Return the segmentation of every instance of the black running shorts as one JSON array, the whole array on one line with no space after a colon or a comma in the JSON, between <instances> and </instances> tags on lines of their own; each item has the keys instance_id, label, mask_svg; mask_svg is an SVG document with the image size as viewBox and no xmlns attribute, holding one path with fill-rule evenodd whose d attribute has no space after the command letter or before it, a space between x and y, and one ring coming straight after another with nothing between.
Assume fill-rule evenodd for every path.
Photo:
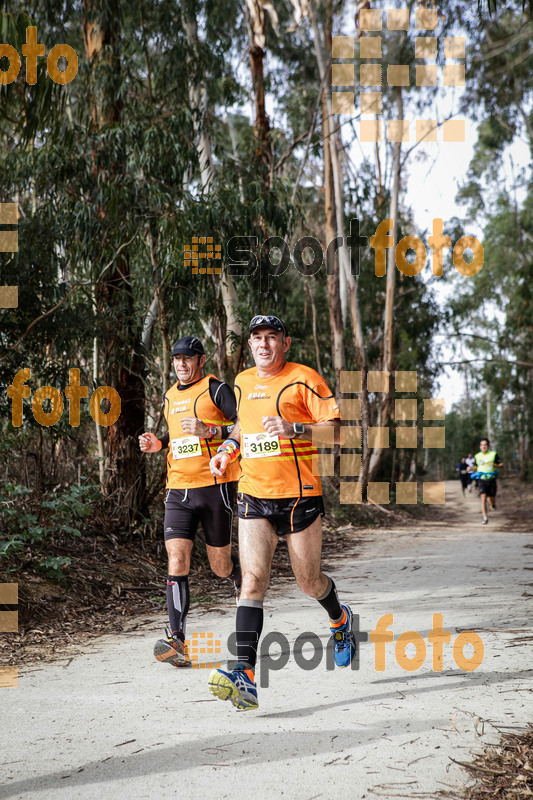
<instances>
[{"instance_id":1,"label":"black running shorts","mask_svg":"<svg viewBox=\"0 0 533 800\"><path fill-rule=\"evenodd\" d=\"M478 478L479 495L484 494L488 497L495 497L497 492L497 483L496 478L492 478L488 479Z\"/></svg>"},{"instance_id":2,"label":"black running shorts","mask_svg":"<svg viewBox=\"0 0 533 800\"><path fill-rule=\"evenodd\" d=\"M233 515L233 503L235 492L235 482L227 482L211 486L189 489L168 489L165 502L164 533L165 540L173 538L182 538L190 540L194 540L199 522L201 522L205 537L206 544L215 547L222 547L231 544Z\"/></svg>"},{"instance_id":3,"label":"black running shorts","mask_svg":"<svg viewBox=\"0 0 533 800\"><path fill-rule=\"evenodd\" d=\"M324 508L322 496L316 496L301 498L294 498L260 499L247 494L238 493L237 498L238 518L243 519L267 519L274 527L279 536L304 530L312 524L320 515L324 516Z\"/></svg>"}]
</instances>

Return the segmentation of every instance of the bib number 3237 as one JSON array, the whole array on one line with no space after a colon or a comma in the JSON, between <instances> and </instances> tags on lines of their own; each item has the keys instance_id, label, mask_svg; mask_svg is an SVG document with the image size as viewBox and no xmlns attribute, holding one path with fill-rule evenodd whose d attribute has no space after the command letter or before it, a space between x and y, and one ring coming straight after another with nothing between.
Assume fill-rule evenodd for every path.
<instances>
[{"instance_id":1,"label":"bib number 3237","mask_svg":"<svg viewBox=\"0 0 533 800\"><path fill-rule=\"evenodd\" d=\"M242 452L244 458L256 458L278 456L281 452L279 441L279 437L262 432L253 434L243 434L242 441Z\"/></svg>"},{"instance_id":2,"label":"bib number 3237","mask_svg":"<svg viewBox=\"0 0 533 800\"><path fill-rule=\"evenodd\" d=\"M183 437L171 440L172 453L173 459L179 459L188 458L201 455L201 445L200 438L196 436L189 436L187 437Z\"/></svg>"}]
</instances>

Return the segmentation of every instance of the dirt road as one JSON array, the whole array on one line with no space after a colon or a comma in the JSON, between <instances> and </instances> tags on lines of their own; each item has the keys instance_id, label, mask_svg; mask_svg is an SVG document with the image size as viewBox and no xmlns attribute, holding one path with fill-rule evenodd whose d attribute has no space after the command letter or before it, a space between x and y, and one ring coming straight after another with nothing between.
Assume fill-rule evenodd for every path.
<instances>
[{"instance_id":1,"label":"dirt road","mask_svg":"<svg viewBox=\"0 0 533 800\"><path fill-rule=\"evenodd\" d=\"M365 535L360 557L336 563L334 574L340 594L358 614L361 634L371 632L384 614L393 614L394 642L386 643L384 670L376 670L375 657L382 646L362 641L359 670L330 670L324 653L315 669L302 669L303 658L320 657L318 643L305 645L301 654L293 652L296 638L304 632L316 632L324 649L328 638L327 620L318 605L292 588L267 600L265 632L286 637L286 643L262 653L260 676L259 709L242 714L208 694L206 669L179 670L156 662L152 656L153 641L161 635L164 617L142 617L133 633L102 636L71 657L53 663L22 668L18 689L1 689L0 798L87 800L105 797L135 800L182 798L286 797L305 800L334 799L437 797L440 790L466 782L465 774L451 759L466 761L471 753L498 739L496 727L523 725L533 719L532 658L533 534L500 532L502 511L494 513L488 526L482 526L477 497L462 499L456 482L447 485L447 508L461 510L460 522L416 525L411 530L373 531ZM188 632L212 632L222 643L222 659L229 657L226 644L234 623L234 609L229 604L216 612L192 613ZM443 669L433 669L433 645L427 640L436 614L441 614L452 641L443 644ZM483 659L477 670L465 671L475 647L452 647L461 631L473 631L483 643ZM399 635L412 630L422 665L416 670L406 670L416 645L397 643ZM276 653L286 665L274 670Z\"/></svg>"}]
</instances>

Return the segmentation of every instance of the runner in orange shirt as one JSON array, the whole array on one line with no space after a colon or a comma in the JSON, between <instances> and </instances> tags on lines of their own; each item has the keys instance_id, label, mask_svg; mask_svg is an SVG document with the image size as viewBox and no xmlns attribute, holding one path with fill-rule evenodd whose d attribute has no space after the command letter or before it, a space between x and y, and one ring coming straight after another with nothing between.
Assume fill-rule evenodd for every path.
<instances>
[{"instance_id":1,"label":"runner in orange shirt","mask_svg":"<svg viewBox=\"0 0 533 800\"><path fill-rule=\"evenodd\" d=\"M352 628L352 613L349 606L340 604L333 581L321 571L322 518L324 511L320 479L312 471L312 457L318 453L312 439L319 437L321 428L334 429L337 440L340 426L340 413L334 397L322 377L314 369L284 360L291 343L283 322L275 316L259 315L251 320L249 343L256 366L238 375L235 382L238 416L237 424L210 463L212 474L219 477L242 453L242 474L238 489L239 549L243 579L236 621L236 634L238 663L233 671L218 669L211 672L209 679L210 690L217 698L231 701L239 710L258 708L255 674L257 647L263 624L263 599L269 584L272 558L280 535L285 535L293 572L300 589L317 600L327 611L335 644L335 664L346 668L355 656L356 646Z\"/></svg>"},{"instance_id":2,"label":"runner in orange shirt","mask_svg":"<svg viewBox=\"0 0 533 800\"><path fill-rule=\"evenodd\" d=\"M167 458L167 488L165 504L164 534L168 560L168 573L166 593L171 635L156 642L154 652L155 659L179 666L191 666L184 647L186 623L190 598L188 578L191 554L198 523L202 523L210 565L216 576L233 578L238 595L241 577L238 561L231 554L234 489L240 470L238 463L231 464L216 477L211 474L209 463L236 420L236 404L233 390L213 375L203 375L206 358L202 341L190 335L176 342L172 350L174 369L179 380L165 393L164 410L168 431L160 440L152 433L143 433L138 437L141 451L153 453L170 446Z\"/></svg>"}]
</instances>

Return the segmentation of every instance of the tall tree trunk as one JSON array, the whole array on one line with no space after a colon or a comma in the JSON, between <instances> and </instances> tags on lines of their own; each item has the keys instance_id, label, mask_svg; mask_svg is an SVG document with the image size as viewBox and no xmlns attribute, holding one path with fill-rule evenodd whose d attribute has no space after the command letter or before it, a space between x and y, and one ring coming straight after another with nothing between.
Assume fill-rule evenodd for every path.
<instances>
[{"instance_id":1,"label":"tall tree trunk","mask_svg":"<svg viewBox=\"0 0 533 800\"><path fill-rule=\"evenodd\" d=\"M334 204L337 235L342 237L343 244L346 240L344 216L342 169L337 151L330 89L325 88L324 92L326 112L329 134L328 139L331 162L334 192ZM331 80L325 81L326 73L330 68L330 57L326 63L323 53L322 38L316 16L314 4L310 3L309 10L313 33L315 53L321 85L327 87L331 84ZM349 281L348 274L352 277L347 247L342 247L338 252L339 276L339 291L343 323L346 321L349 289ZM325 52L331 56L331 9L328 9L328 20L325 33Z\"/></svg>"},{"instance_id":2,"label":"tall tree trunk","mask_svg":"<svg viewBox=\"0 0 533 800\"><path fill-rule=\"evenodd\" d=\"M392 247L387 250L386 294L383 328L383 355L381 369L389 373L389 392L378 394L378 406L377 427L388 427L390 419L393 398L392 379L392 374L394 367L394 310L396 273L395 250L398 239L398 218L401 172L401 141L397 141L394 146L393 165L393 186L391 198L389 215L393 222L391 233L392 239ZM376 475L384 452L384 448L375 448L372 453L369 469L369 480L373 480ZM403 121L403 98L401 86L395 88L398 119Z\"/></svg>"},{"instance_id":3,"label":"tall tree trunk","mask_svg":"<svg viewBox=\"0 0 533 800\"><path fill-rule=\"evenodd\" d=\"M255 104L255 120L254 129L256 140L256 161L259 167L263 182L266 188L271 188L273 176L273 160L270 133L270 122L266 113L264 83L264 69L263 64L265 55L266 33L266 19L265 8L270 17L272 25L276 28L278 22L277 15L272 5L261 0L246 0L246 16L250 42L250 62Z\"/></svg>"},{"instance_id":4,"label":"tall tree trunk","mask_svg":"<svg viewBox=\"0 0 533 800\"><path fill-rule=\"evenodd\" d=\"M360 481L362 485L362 493L364 498L366 491L368 466L370 457L367 444L367 432L370 416L366 384L367 364L357 286L357 282L352 274L347 247L343 247L338 251L339 259L339 284L343 280L347 283L349 302L349 308L356 362L358 367L362 374L362 440L363 448L362 465ZM344 218L342 183L342 169L338 156L334 135L329 135L329 143L334 191L336 229L339 236L346 242ZM321 82L324 86L331 84L326 79L326 65L323 54L320 31L316 17L314 3L310 2L309 10L314 36L315 53ZM325 90L326 117L329 122L330 132L333 127L333 118L331 96L329 91ZM331 54L331 44L328 52Z\"/></svg>"},{"instance_id":5,"label":"tall tree trunk","mask_svg":"<svg viewBox=\"0 0 533 800\"><path fill-rule=\"evenodd\" d=\"M255 101L255 122L254 131L256 139L256 159L263 167L262 171L265 184L269 189L271 185L271 176L272 156L270 138L270 122L265 109L264 79L263 62L266 52L258 46L253 45L250 49L250 63Z\"/></svg>"},{"instance_id":6,"label":"tall tree trunk","mask_svg":"<svg viewBox=\"0 0 533 800\"><path fill-rule=\"evenodd\" d=\"M103 376L106 383L117 390L121 400L121 413L116 422L107 428L106 494L112 495L117 517L122 525L130 523L145 512L145 473L138 446L138 436L144 426L145 397L142 376L144 361L135 319L129 260L125 247L118 254L109 268L95 286L96 302L103 320L102 340ZM83 32L86 58L89 66L90 104L94 131L107 126L120 124L122 108L118 88L120 80L120 11L118 3L101 0L84 0ZM95 157L93 171L99 184L105 184L119 176L123 166L118 163L107 164L104 171ZM100 218L104 225L111 212L104 204L99 209Z\"/></svg>"},{"instance_id":7,"label":"tall tree trunk","mask_svg":"<svg viewBox=\"0 0 533 800\"><path fill-rule=\"evenodd\" d=\"M100 488L103 494L105 491L105 448L102 428L96 421L95 423L98 451L98 464ZM99 386L99 349L98 336L93 337L93 379L95 386ZM97 308L95 289L94 283L91 288L92 290L92 299L93 311L96 318Z\"/></svg>"},{"instance_id":8,"label":"tall tree trunk","mask_svg":"<svg viewBox=\"0 0 533 800\"><path fill-rule=\"evenodd\" d=\"M332 346L332 358L335 376L335 398L340 399L340 372L346 369L346 364L344 344L344 329L341 306L339 275L339 260L337 252L328 246L337 236L335 207L334 184L330 147L331 127L331 119L327 111L326 92L322 91L322 122L324 173L324 204L327 278L327 285L330 331ZM326 48L331 47L331 0L328 0L326 12Z\"/></svg>"},{"instance_id":9,"label":"tall tree trunk","mask_svg":"<svg viewBox=\"0 0 533 800\"><path fill-rule=\"evenodd\" d=\"M237 314L238 297L233 278L226 273L220 277L213 276L218 303L217 319L209 322L202 322L205 332L210 331L215 345L213 361L217 376L232 381L238 370L241 357L243 328ZM212 190L214 173L211 142L208 121L208 95L205 83L198 74L198 36L197 21L192 11L192 6L184 4L182 11L183 24L189 44L189 98L193 114L196 144L198 155L202 190L207 196Z\"/></svg>"}]
</instances>

